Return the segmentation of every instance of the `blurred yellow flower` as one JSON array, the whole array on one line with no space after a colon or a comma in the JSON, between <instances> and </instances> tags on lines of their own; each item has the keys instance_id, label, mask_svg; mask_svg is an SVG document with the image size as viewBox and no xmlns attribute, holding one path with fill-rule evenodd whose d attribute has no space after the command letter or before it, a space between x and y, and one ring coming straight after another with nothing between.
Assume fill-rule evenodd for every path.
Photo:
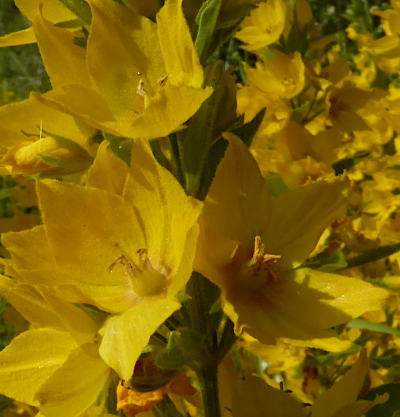
<instances>
[{"instance_id":1,"label":"blurred yellow flower","mask_svg":"<svg viewBox=\"0 0 400 417\"><path fill-rule=\"evenodd\" d=\"M246 44L245 48L251 51L255 51L277 42L284 30L286 18L286 11L287 7L285 1L281 0L268 0L258 4L256 8L251 12L249 16L244 19L241 25L241 29L236 35L237 38Z\"/></svg>"}]
</instances>

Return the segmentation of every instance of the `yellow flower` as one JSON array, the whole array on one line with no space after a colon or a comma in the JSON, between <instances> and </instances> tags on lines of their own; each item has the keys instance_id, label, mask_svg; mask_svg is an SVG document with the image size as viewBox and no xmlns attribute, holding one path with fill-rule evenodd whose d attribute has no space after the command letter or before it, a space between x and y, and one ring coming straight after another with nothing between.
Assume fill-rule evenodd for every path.
<instances>
[{"instance_id":1,"label":"yellow flower","mask_svg":"<svg viewBox=\"0 0 400 417\"><path fill-rule=\"evenodd\" d=\"M255 9L251 12L249 16L244 19L241 25L241 29L236 35L237 38L246 44L245 48L251 51L259 50L278 41L279 38L283 32L285 25L287 5L283 0L269 0L264 2L259 3Z\"/></svg>"},{"instance_id":2,"label":"yellow flower","mask_svg":"<svg viewBox=\"0 0 400 417\"><path fill-rule=\"evenodd\" d=\"M91 161L90 156L85 149L80 147L72 141L66 146L61 146L56 140L51 137L46 137L33 142L26 142L16 147L10 149L4 157L2 161L10 170L11 174L25 174L32 175L38 173L43 173L47 174L51 173L64 174L82 171L88 167Z\"/></svg>"},{"instance_id":3,"label":"yellow flower","mask_svg":"<svg viewBox=\"0 0 400 417\"><path fill-rule=\"evenodd\" d=\"M330 336L329 328L371 310L379 309L386 296L386 292L359 280L305 268L297 268L307 257L316 245L323 230L334 219L343 213L344 203L342 193L346 185L344 181L325 182L321 181L273 197L253 158L243 143L232 135L227 135L230 144L224 158L219 166L207 197L200 221L200 235L194 268L222 288L224 299L224 310L235 323L237 333L244 326L248 333L263 343L272 343L278 336L305 340Z\"/></svg>"},{"instance_id":4,"label":"yellow flower","mask_svg":"<svg viewBox=\"0 0 400 417\"><path fill-rule=\"evenodd\" d=\"M400 40L398 36L386 36L373 40L372 40L365 45L366 48L373 56L376 64L382 71L390 73L399 71L400 65L399 50L400 52Z\"/></svg>"},{"instance_id":5,"label":"yellow flower","mask_svg":"<svg viewBox=\"0 0 400 417\"><path fill-rule=\"evenodd\" d=\"M0 294L10 302L24 318L30 322L33 328L16 336L6 348L0 352L0 392L18 401L37 407L47 417L53 417L61 415L65 417L77 417L95 402L108 378L110 370L100 357L95 339L98 327L83 310L54 296L43 288L37 288L0 275Z\"/></svg>"},{"instance_id":6,"label":"yellow flower","mask_svg":"<svg viewBox=\"0 0 400 417\"><path fill-rule=\"evenodd\" d=\"M358 113L359 109L366 105L367 100L379 100L384 96L379 90L369 91L364 90L351 86L350 82L345 82L341 88L333 88L330 93L328 98L329 104L329 108L328 112L329 118L334 127L340 130L345 131L370 130L370 128L364 119Z\"/></svg>"},{"instance_id":7,"label":"yellow flower","mask_svg":"<svg viewBox=\"0 0 400 417\"><path fill-rule=\"evenodd\" d=\"M251 86L247 87L239 88L237 95L237 113L244 113L245 122L249 121L260 111L264 108L266 108L266 112L262 123L257 134L269 135L273 134L281 130L285 125L290 117L291 113L290 107L284 100L280 100L264 93L256 87Z\"/></svg>"},{"instance_id":8,"label":"yellow flower","mask_svg":"<svg viewBox=\"0 0 400 417\"><path fill-rule=\"evenodd\" d=\"M274 99L281 98L289 99L299 94L304 87L305 77L305 68L301 58L301 54L297 52L292 56L287 55L276 50L273 50L273 57L265 59L261 62L259 61L254 69L248 66L245 69L249 85L257 88L262 92Z\"/></svg>"},{"instance_id":9,"label":"yellow flower","mask_svg":"<svg viewBox=\"0 0 400 417\"><path fill-rule=\"evenodd\" d=\"M393 1L391 1L393 9L389 9L376 11L373 14L381 17L381 23L386 35L391 36L393 35L397 37L400 33L399 25L400 27L400 5Z\"/></svg>"},{"instance_id":10,"label":"yellow flower","mask_svg":"<svg viewBox=\"0 0 400 417\"><path fill-rule=\"evenodd\" d=\"M91 304L106 312L111 313L100 332L103 337L100 347L100 353L105 362L117 371L122 379L130 379L137 359L153 333L180 305L175 295L183 289L192 272L192 264L198 231L197 221L201 204L187 196L173 176L156 162L147 143L141 139L133 142L131 168L107 149L106 142L100 146L96 159L88 174L88 187L49 180L38 182L39 205L43 216L44 225L24 232L5 234L3 241L12 257L6 266L6 274L13 276L16 272L21 280L50 287L69 301Z\"/></svg>"},{"instance_id":11,"label":"yellow flower","mask_svg":"<svg viewBox=\"0 0 400 417\"><path fill-rule=\"evenodd\" d=\"M93 17L86 51L73 44L70 31L53 26L40 15L35 21L34 26L43 59L53 85L54 89L43 96L36 95L37 99L79 118L90 125L117 135L128 137L143 137L148 138L165 136L175 130L198 110L201 104L212 92L211 86L203 89L203 71L181 8L182 0L168 0L157 15L157 24L145 17L139 15L119 3L101 0L92 0L90 3Z\"/></svg>"},{"instance_id":12,"label":"yellow flower","mask_svg":"<svg viewBox=\"0 0 400 417\"><path fill-rule=\"evenodd\" d=\"M72 116L47 106L31 98L21 102L13 103L0 107L0 114L1 154L5 154L1 164L10 172L14 174L35 174L45 172L70 173L80 171L88 166L91 161L91 155L95 149L90 140L96 131L83 123L77 123Z\"/></svg>"}]
</instances>

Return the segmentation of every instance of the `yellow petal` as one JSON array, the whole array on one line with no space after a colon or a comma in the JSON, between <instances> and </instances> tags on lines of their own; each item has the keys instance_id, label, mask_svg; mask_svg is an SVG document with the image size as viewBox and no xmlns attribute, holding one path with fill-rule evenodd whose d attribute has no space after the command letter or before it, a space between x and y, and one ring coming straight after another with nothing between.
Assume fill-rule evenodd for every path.
<instances>
[{"instance_id":1,"label":"yellow petal","mask_svg":"<svg viewBox=\"0 0 400 417\"><path fill-rule=\"evenodd\" d=\"M125 127L120 127L120 132L129 137L142 137L146 138L163 137L175 130L186 121L197 111L200 106L211 94L213 90L209 87L202 89L183 85L179 87L168 84L158 91L156 95L149 100L149 104L144 113L131 123Z\"/></svg>"},{"instance_id":2,"label":"yellow petal","mask_svg":"<svg viewBox=\"0 0 400 417\"><path fill-rule=\"evenodd\" d=\"M129 168L125 162L114 154L109 148L109 143L105 140L99 147L97 153L96 158L89 170L87 182L88 186L94 187L99 189L103 189L116 194L121 195L124 187Z\"/></svg>"},{"instance_id":3,"label":"yellow petal","mask_svg":"<svg viewBox=\"0 0 400 417\"><path fill-rule=\"evenodd\" d=\"M123 198L135 208L136 212L140 214L141 221L144 229L146 245L149 257L156 268L164 266L168 271L172 281L168 291L173 295L184 287L191 274L197 231L197 221L201 208L201 203L185 194L183 189L173 175L156 161L147 142L139 139L133 142L132 153L132 158L130 171L131 175L127 178L124 191Z\"/></svg>"},{"instance_id":4,"label":"yellow petal","mask_svg":"<svg viewBox=\"0 0 400 417\"><path fill-rule=\"evenodd\" d=\"M0 294L11 303L16 310L28 321L33 325L37 327L51 327L69 332L79 343L85 343L92 340L97 331L95 324L83 311L75 306L48 294L43 294L32 286L19 283L15 280L0 276Z\"/></svg>"},{"instance_id":5,"label":"yellow petal","mask_svg":"<svg viewBox=\"0 0 400 417\"><path fill-rule=\"evenodd\" d=\"M358 360L342 379L337 382L327 391L320 396L315 402L312 407L312 417L332 417L336 415L336 413L344 407L356 401L363 384L368 371L368 360L365 351L362 351Z\"/></svg>"},{"instance_id":6,"label":"yellow petal","mask_svg":"<svg viewBox=\"0 0 400 417\"><path fill-rule=\"evenodd\" d=\"M252 87L256 87L273 99L282 98L291 98L299 94L304 87L305 79L305 68L300 53L296 52L293 56L287 55L274 49L272 58L266 59L261 63L258 63L256 68L246 66L246 74L248 78L248 82Z\"/></svg>"},{"instance_id":7,"label":"yellow petal","mask_svg":"<svg viewBox=\"0 0 400 417\"><path fill-rule=\"evenodd\" d=\"M22 30L10 33L1 37L0 38L0 47L16 46L21 45L25 45L29 44L36 43L36 38L32 27Z\"/></svg>"},{"instance_id":8,"label":"yellow petal","mask_svg":"<svg viewBox=\"0 0 400 417\"><path fill-rule=\"evenodd\" d=\"M343 340L336 337L326 337L328 338L316 339L303 340L287 339L281 339L291 345L305 347L310 347L324 350L330 352L343 352L351 348L354 344L349 340Z\"/></svg>"},{"instance_id":9,"label":"yellow petal","mask_svg":"<svg viewBox=\"0 0 400 417\"><path fill-rule=\"evenodd\" d=\"M144 301L121 314L116 316L110 317L106 322L103 329L104 333L100 348L100 354L104 361L117 372L120 377L125 380L129 380L132 376L135 364L145 346L146 346L151 336L164 321L175 311L180 308L180 304L173 299L151 299Z\"/></svg>"},{"instance_id":10,"label":"yellow petal","mask_svg":"<svg viewBox=\"0 0 400 417\"><path fill-rule=\"evenodd\" d=\"M245 291L239 287L228 287L227 298L234 306L239 318L239 324L248 326L247 332L263 343L273 343L276 336L304 340L319 338L332 337L333 333L329 330L332 326L344 323L368 311L380 310L388 296L387 291L375 287L361 280L353 278L311 270L299 269L293 273L274 281L255 291Z\"/></svg>"},{"instance_id":11,"label":"yellow petal","mask_svg":"<svg viewBox=\"0 0 400 417\"><path fill-rule=\"evenodd\" d=\"M53 88L63 84L76 83L88 84L88 78L86 72L85 56L86 52L85 49L79 46L74 43L74 36L71 31L57 27L49 21L44 19L42 15L38 15L33 23L33 27L40 51L48 76L49 75Z\"/></svg>"},{"instance_id":12,"label":"yellow petal","mask_svg":"<svg viewBox=\"0 0 400 417\"><path fill-rule=\"evenodd\" d=\"M39 269L50 269L56 266L52 257L48 249L47 239L44 227L41 225L31 229L18 232L10 232L2 235L2 242L11 255L14 266L17 270L26 270L33 269L35 266ZM29 247L29 251L25 250ZM39 281L38 284L43 283Z\"/></svg>"},{"instance_id":13,"label":"yellow petal","mask_svg":"<svg viewBox=\"0 0 400 417\"><path fill-rule=\"evenodd\" d=\"M92 319L81 309L72 304L69 303L58 297L56 297L43 289L41 292L45 301L51 308L53 312L57 315L60 322L60 326L64 330L68 332L74 337L78 344L93 342L98 329Z\"/></svg>"},{"instance_id":14,"label":"yellow petal","mask_svg":"<svg viewBox=\"0 0 400 417\"><path fill-rule=\"evenodd\" d=\"M164 60L168 78L175 86L183 85L200 88L203 82L203 70L200 64L198 55L193 43L189 29L182 10L182 0L167 0L157 16L157 27L161 50Z\"/></svg>"},{"instance_id":15,"label":"yellow petal","mask_svg":"<svg viewBox=\"0 0 400 417\"><path fill-rule=\"evenodd\" d=\"M232 413L234 417L304 417L305 415L302 408L301 403L297 401L285 392L273 388L267 385L262 379L252 376L246 376L237 382L233 392Z\"/></svg>"},{"instance_id":16,"label":"yellow petal","mask_svg":"<svg viewBox=\"0 0 400 417\"><path fill-rule=\"evenodd\" d=\"M73 417L80 416L88 407L94 403L103 387L109 375L109 369L98 355L97 346L93 344L85 344L73 351L63 365L59 367L56 371L41 387L34 397L40 402L39 408L46 417Z\"/></svg>"},{"instance_id":17,"label":"yellow petal","mask_svg":"<svg viewBox=\"0 0 400 417\"><path fill-rule=\"evenodd\" d=\"M324 229L336 218L344 214L346 203L343 193L347 186L347 182L343 180L335 180L331 182L321 181L286 192L282 193L273 200L272 210L267 227L263 231L262 237L264 237L268 253L282 254L282 263L286 265L298 265L304 261L315 247Z\"/></svg>"},{"instance_id":18,"label":"yellow petal","mask_svg":"<svg viewBox=\"0 0 400 417\"><path fill-rule=\"evenodd\" d=\"M76 343L66 332L50 329L42 328L44 329L29 330L15 337L12 341L5 349L0 352L0 391L1 393L14 399L32 405L38 405L38 403L34 398L35 394L46 381L67 359L71 351L76 348Z\"/></svg>"},{"instance_id":19,"label":"yellow petal","mask_svg":"<svg viewBox=\"0 0 400 417\"><path fill-rule=\"evenodd\" d=\"M354 403L347 405L334 415L334 417L361 417L365 415L370 409L376 405L385 403L389 399L389 395L390 394L386 393L382 395L378 395L373 401L364 400L360 400Z\"/></svg>"},{"instance_id":20,"label":"yellow petal","mask_svg":"<svg viewBox=\"0 0 400 417\"><path fill-rule=\"evenodd\" d=\"M45 137L44 131L72 139L82 146L85 146L88 132L84 131L79 127L71 116L41 103L32 97L28 99L17 103L13 103L6 105L0 107L0 125L1 147L10 147L30 140L35 141L39 139L42 131L42 136Z\"/></svg>"},{"instance_id":21,"label":"yellow petal","mask_svg":"<svg viewBox=\"0 0 400 417\"><path fill-rule=\"evenodd\" d=\"M136 298L132 288L130 276L122 266L111 269L116 260L125 254L136 254L137 250L146 247L142 229L133 211L126 202L117 195L101 190L47 180L38 183L38 195L50 245L55 257L58 268L70 276L69 283L73 282L84 291L88 289L89 295L95 299L99 307L108 311L124 311Z\"/></svg>"},{"instance_id":22,"label":"yellow petal","mask_svg":"<svg viewBox=\"0 0 400 417\"><path fill-rule=\"evenodd\" d=\"M110 107L121 115L120 117L129 119L129 113L133 115L138 106L135 101L143 99L137 92L141 78L151 83L145 87L152 89L152 85L163 79L166 74L158 41L156 24L150 20L131 11L117 2L110 2L102 0L90 0L93 17L87 52L88 69L95 88L105 97Z\"/></svg>"},{"instance_id":23,"label":"yellow petal","mask_svg":"<svg viewBox=\"0 0 400 417\"><path fill-rule=\"evenodd\" d=\"M13 258L8 260L5 265L5 271L7 275L17 278L22 282L32 285L41 285L45 286L47 290L51 289L55 294L59 294L61 298L73 303L88 303L93 302L89 296L82 294L80 287L72 286L75 282L70 273L59 268L56 264L53 254L50 249L44 227L41 225L28 230L24 230L17 233L10 232L3 235L3 243Z\"/></svg>"},{"instance_id":24,"label":"yellow petal","mask_svg":"<svg viewBox=\"0 0 400 417\"><path fill-rule=\"evenodd\" d=\"M260 2L257 7L251 12L249 16L244 19L241 25L241 29L236 35L236 37L246 44L246 49L253 51L264 48L269 45L278 41L284 29L286 20L286 3L282 0L267 0L269 1Z\"/></svg>"},{"instance_id":25,"label":"yellow petal","mask_svg":"<svg viewBox=\"0 0 400 417\"><path fill-rule=\"evenodd\" d=\"M95 91L79 84L70 84L64 85L52 90L45 94L41 95L34 92L31 93L31 99L35 102L41 103L43 107L47 107L56 110L60 113L66 113L70 115L75 116L96 128L101 129L116 120L107 103L101 95ZM111 130L110 133L118 134L117 130Z\"/></svg>"},{"instance_id":26,"label":"yellow petal","mask_svg":"<svg viewBox=\"0 0 400 417\"><path fill-rule=\"evenodd\" d=\"M224 134L225 138L229 140L229 146L222 161L218 167L212 184L209 191L200 221L200 233L197 253L194 268L210 279L217 279L215 268L222 267L230 261L238 242L243 242L244 246L252 247L254 243L254 237L266 227L270 215L272 196L262 176L255 160L240 139L231 134ZM212 241L212 248L209 246Z\"/></svg>"}]
</instances>

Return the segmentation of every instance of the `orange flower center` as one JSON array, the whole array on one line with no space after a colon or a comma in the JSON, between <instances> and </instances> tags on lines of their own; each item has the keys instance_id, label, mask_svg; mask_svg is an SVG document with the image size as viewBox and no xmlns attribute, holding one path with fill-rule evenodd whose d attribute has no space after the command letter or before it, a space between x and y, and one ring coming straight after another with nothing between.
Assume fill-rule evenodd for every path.
<instances>
[{"instance_id":1,"label":"orange flower center","mask_svg":"<svg viewBox=\"0 0 400 417\"><path fill-rule=\"evenodd\" d=\"M249 261L248 255L244 255L243 250L238 249L234 257L231 265L234 270L235 284L244 289L249 290L258 290L264 287L269 283L278 281L279 278L276 267L281 258L281 255L270 254L265 252L264 244L262 242L261 237L257 235L255 238L253 252Z\"/></svg>"}]
</instances>

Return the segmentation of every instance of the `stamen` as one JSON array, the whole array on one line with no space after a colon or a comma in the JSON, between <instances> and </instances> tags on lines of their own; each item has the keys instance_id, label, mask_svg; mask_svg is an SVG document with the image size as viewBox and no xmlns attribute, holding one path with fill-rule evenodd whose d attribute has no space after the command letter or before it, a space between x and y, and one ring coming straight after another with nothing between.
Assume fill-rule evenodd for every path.
<instances>
[{"instance_id":1,"label":"stamen","mask_svg":"<svg viewBox=\"0 0 400 417\"><path fill-rule=\"evenodd\" d=\"M131 279L132 287L135 293L140 296L148 296L158 294L163 292L167 285L167 273L165 269L161 271L153 267L153 266L149 258L147 249L139 249L137 252L138 261L134 262L130 260L124 255L119 256L108 268L108 272L112 272L115 267L120 264L124 266L127 273Z\"/></svg>"},{"instance_id":2,"label":"stamen","mask_svg":"<svg viewBox=\"0 0 400 417\"><path fill-rule=\"evenodd\" d=\"M168 75L164 76L161 80L158 81L159 86L162 87L166 84L168 77Z\"/></svg>"},{"instance_id":3,"label":"stamen","mask_svg":"<svg viewBox=\"0 0 400 417\"><path fill-rule=\"evenodd\" d=\"M265 253L265 248L260 236L256 235L254 243L254 249L252 257L249 263L250 274L253 276L263 272L259 270L265 271L266 275L276 281L278 280L278 276L275 270L274 266L280 261L281 257L280 255L271 254Z\"/></svg>"},{"instance_id":4,"label":"stamen","mask_svg":"<svg viewBox=\"0 0 400 417\"><path fill-rule=\"evenodd\" d=\"M140 80L137 88L137 94L138 94L144 97L147 93L145 89L144 88L144 81L142 80Z\"/></svg>"}]
</instances>

